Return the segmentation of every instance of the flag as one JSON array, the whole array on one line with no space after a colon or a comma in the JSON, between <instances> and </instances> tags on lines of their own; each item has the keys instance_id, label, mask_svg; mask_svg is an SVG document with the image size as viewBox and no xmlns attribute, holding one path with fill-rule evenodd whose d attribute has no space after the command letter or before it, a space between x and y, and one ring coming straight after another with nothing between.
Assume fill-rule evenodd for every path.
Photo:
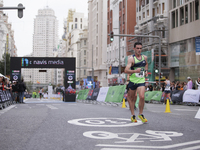
<instances>
[{"instance_id":1,"label":"flag","mask_svg":"<svg viewBox=\"0 0 200 150\"><path fill-rule=\"evenodd\" d=\"M112 64L109 68L109 75L113 74L112 73Z\"/></svg>"}]
</instances>

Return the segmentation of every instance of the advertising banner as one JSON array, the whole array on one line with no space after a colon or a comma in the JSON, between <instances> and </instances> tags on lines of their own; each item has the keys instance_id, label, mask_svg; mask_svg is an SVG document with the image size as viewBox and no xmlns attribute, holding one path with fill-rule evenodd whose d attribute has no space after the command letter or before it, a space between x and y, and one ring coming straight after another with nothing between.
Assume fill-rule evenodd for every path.
<instances>
[{"instance_id":1,"label":"advertising banner","mask_svg":"<svg viewBox=\"0 0 200 150\"><path fill-rule=\"evenodd\" d=\"M82 90L82 97L81 98L82 100L86 100L87 97L89 92L89 89L84 89L86 90Z\"/></svg>"},{"instance_id":2,"label":"advertising banner","mask_svg":"<svg viewBox=\"0 0 200 150\"><path fill-rule=\"evenodd\" d=\"M106 100L104 101L109 102L114 102L118 103L122 102L126 86L127 85L122 85L120 86L115 86L109 87L108 94L107 92Z\"/></svg>"},{"instance_id":3,"label":"advertising banner","mask_svg":"<svg viewBox=\"0 0 200 150\"><path fill-rule=\"evenodd\" d=\"M175 90L174 92L173 90L171 97L172 101L176 103L177 102L182 102L183 100L183 95L185 91L183 90Z\"/></svg>"},{"instance_id":4,"label":"advertising banner","mask_svg":"<svg viewBox=\"0 0 200 150\"><path fill-rule=\"evenodd\" d=\"M86 99L87 100L92 100L91 97L92 99L93 89L90 89L88 93L88 95Z\"/></svg>"},{"instance_id":5,"label":"advertising banner","mask_svg":"<svg viewBox=\"0 0 200 150\"><path fill-rule=\"evenodd\" d=\"M100 90L100 88L95 88L93 91L91 99L93 100L97 100L98 95Z\"/></svg>"},{"instance_id":6,"label":"advertising banner","mask_svg":"<svg viewBox=\"0 0 200 150\"><path fill-rule=\"evenodd\" d=\"M146 92L145 93L145 101L150 101L153 96L158 92L156 91L148 91Z\"/></svg>"},{"instance_id":7,"label":"advertising banner","mask_svg":"<svg viewBox=\"0 0 200 150\"><path fill-rule=\"evenodd\" d=\"M156 101L160 101L162 96L162 92L161 91L157 91L157 93L155 93L155 95L150 99Z\"/></svg>"},{"instance_id":8,"label":"advertising banner","mask_svg":"<svg viewBox=\"0 0 200 150\"><path fill-rule=\"evenodd\" d=\"M97 100L97 101L104 102L106 98L108 90L109 90L109 87L102 87L102 89L101 87L98 95Z\"/></svg>"},{"instance_id":9,"label":"advertising banner","mask_svg":"<svg viewBox=\"0 0 200 150\"><path fill-rule=\"evenodd\" d=\"M200 37L195 37L195 41L196 51L196 55L200 55Z\"/></svg>"},{"instance_id":10,"label":"advertising banner","mask_svg":"<svg viewBox=\"0 0 200 150\"><path fill-rule=\"evenodd\" d=\"M195 90L189 89L185 91L183 95L183 102L187 102L198 103L199 101L199 95L200 91L199 90Z\"/></svg>"}]
</instances>

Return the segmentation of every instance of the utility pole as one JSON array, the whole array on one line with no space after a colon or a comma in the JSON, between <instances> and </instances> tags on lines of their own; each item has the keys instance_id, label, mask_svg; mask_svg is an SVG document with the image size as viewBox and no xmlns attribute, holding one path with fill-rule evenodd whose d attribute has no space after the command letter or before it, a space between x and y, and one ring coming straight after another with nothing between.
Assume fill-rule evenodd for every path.
<instances>
[{"instance_id":1,"label":"utility pole","mask_svg":"<svg viewBox=\"0 0 200 150\"><path fill-rule=\"evenodd\" d=\"M4 58L5 56L4 60L5 58L4 69L4 74L6 77L6 46L7 44L5 42L5 51Z\"/></svg>"},{"instance_id":2,"label":"utility pole","mask_svg":"<svg viewBox=\"0 0 200 150\"><path fill-rule=\"evenodd\" d=\"M118 68L119 76L120 78L121 70L121 64L120 59L121 61L120 56L121 58L120 47L120 42L121 36L119 36L119 67ZM120 33L120 19L119 21L119 35Z\"/></svg>"},{"instance_id":3,"label":"utility pole","mask_svg":"<svg viewBox=\"0 0 200 150\"><path fill-rule=\"evenodd\" d=\"M94 83L94 73L93 60L93 44L92 47L92 77ZM94 86L94 84L92 87L93 90ZM93 83L92 82L92 84L93 84Z\"/></svg>"}]
</instances>

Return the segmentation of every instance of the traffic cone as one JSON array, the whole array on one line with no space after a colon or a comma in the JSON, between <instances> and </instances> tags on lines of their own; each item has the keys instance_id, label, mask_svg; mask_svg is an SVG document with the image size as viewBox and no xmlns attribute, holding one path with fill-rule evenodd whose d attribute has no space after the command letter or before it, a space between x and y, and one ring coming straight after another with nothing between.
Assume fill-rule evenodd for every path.
<instances>
[{"instance_id":1,"label":"traffic cone","mask_svg":"<svg viewBox=\"0 0 200 150\"><path fill-rule=\"evenodd\" d=\"M165 113L171 113L170 108L169 99L167 99L166 108Z\"/></svg>"},{"instance_id":2,"label":"traffic cone","mask_svg":"<svg viewBox=\"0 0 200 150\"><path fill-rule=\"evenodd\" d=\"M125 99L123 98L122 108L126 108Z\"/></svg>"}]
</instances>

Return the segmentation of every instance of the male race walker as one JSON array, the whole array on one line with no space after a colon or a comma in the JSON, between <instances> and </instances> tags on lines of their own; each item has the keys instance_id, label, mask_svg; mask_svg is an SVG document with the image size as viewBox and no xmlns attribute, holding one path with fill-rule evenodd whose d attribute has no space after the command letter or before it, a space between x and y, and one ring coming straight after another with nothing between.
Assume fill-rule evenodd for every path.
<instances>
[{"instance_id":1,"label":"male race walker","mask_svg":"<svg viewBox=\"0 0 200 150\"><path fill-rule=\"evenodd\" d=\"M145 101L144 102L145 88L145 77L149 76L148 75L148 67L147 56L141 54L142 48L142 43L138 42L137 42L134 44L134 48L135 54L130 57L129 57L127 65L125 69L125 73L130 74L128 88L128 94L127 98L129 103L132 116L131 119L132 122L137 122L137 120L134 112L134 108L137 97L136 95L136 91L138 92L139 96L139 113L138 118L144 123L148 121L144 116L143 114L143 110Z\"/></svg>"}]
</instances>

